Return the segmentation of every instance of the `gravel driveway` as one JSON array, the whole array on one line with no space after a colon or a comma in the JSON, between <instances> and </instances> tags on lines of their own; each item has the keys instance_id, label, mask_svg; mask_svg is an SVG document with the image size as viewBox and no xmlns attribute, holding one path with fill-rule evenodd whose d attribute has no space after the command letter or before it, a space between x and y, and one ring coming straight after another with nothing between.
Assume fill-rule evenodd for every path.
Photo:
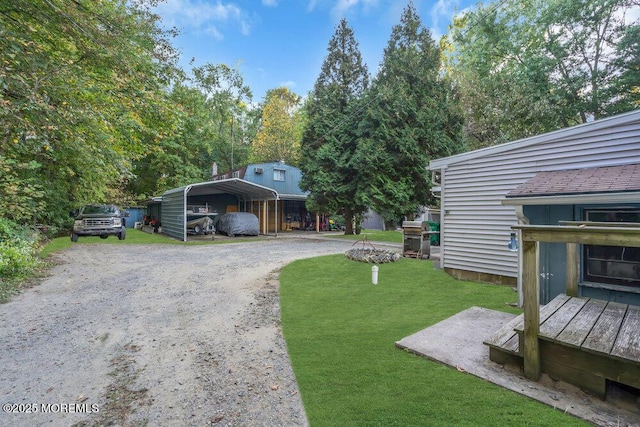
<instances>
[{"instance_id":1,"label":"gravel driveway","mask_svg":"<svg viewBox=\"0 0 640 427\"><path fill-rule=\"evenodd\" d=\"M57 255L61 262L42 283L0 306L0 386L3 408L0 418L1 426L138 425L186 425L283 426L306 425L307 421L281 332L277 275L280 268L295 259L342 252L353 246L349 241L282 238L263 241L201 246L77 244Z\"/></svg>"}]
</instances>

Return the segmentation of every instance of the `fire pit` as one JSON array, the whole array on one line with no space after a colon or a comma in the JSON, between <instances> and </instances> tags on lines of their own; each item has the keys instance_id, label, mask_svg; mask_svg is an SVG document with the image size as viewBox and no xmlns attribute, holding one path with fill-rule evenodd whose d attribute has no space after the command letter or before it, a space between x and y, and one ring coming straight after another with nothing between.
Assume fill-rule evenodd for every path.
<instances>
[{"instance_id":1,"label":"fire pit","mask_svg":"<svg viewBox=\"0 0 640 427\"><path fill-rule=\"evenodd\" d=\"M353 246L359 243L363 243L361 248L353 248L345 252L345 256L349 259L356 261L377 264L395 262L402 257L399 253L381 249L376 249L368 240L366 236L363 240L355 242Z\"/></svg>"}]
</instances>

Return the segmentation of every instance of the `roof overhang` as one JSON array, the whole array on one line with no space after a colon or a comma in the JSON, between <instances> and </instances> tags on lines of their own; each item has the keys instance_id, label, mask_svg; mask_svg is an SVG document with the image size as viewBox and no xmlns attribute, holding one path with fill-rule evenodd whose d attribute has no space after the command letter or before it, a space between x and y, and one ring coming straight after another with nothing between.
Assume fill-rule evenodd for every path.
<instances>
[{"instance_id":1,"label":"roof overhang","mask_svg":"<svg viewBox=\"0 0 640 427\"><path fill-rule=\"evenodd\" d=\"M205 182L197 183L167 191L165 194L183 191L185 195L191 196L219 194L233 194L244 200L275 200L279 199L279 195L276 190L263 186L238 178L229 179Z\"/></svg>"},{"instance_id":2,"label":"roof overhang","mask_svg":"<svg viewBox=\"0 0 640 427\"><path fill-rule=\"evenodd\" d=\"M500 202L504 205L512 206L525 205L563 205L586 204L640 203L640 192L620 192L618 193L599 193L577 194L537 196L519 197L507 197Z\"/></svg>"},{"instance_id":3,"label":"roof overhang","mask_svg":"<svg viewBox=\"0 0 640 427\"><path fill-rule=\"evenodd\" d=\"M431 170L446 169L448 165L461 163L483 157L496 155L517 149L530 146L541 143L547 143L562 139L573 137L589 132L602 131L614 127L640 123L640 110L633 111L562 129L518 140L483 148L447 157L431 160L428 169Z\"/></svg>"}]
</instances>

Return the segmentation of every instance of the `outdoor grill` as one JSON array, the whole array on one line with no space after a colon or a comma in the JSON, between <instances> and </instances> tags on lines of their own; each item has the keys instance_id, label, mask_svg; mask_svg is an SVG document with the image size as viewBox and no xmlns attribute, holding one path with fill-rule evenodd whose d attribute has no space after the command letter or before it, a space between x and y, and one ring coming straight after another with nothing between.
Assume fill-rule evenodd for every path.
<instances>
[{"instance_id":1,"label":"outdoor grill","mask_svg":"<svg viewBox=\"0 0 640 427\"><path fill-rule=\"evenodd\" d=\"M412 257L424 259L430 257L431 246L430 245L430 227L427 221L404 221L402 225L403 233L403 256L408 257Z\"/></svg>"}]
</instances>

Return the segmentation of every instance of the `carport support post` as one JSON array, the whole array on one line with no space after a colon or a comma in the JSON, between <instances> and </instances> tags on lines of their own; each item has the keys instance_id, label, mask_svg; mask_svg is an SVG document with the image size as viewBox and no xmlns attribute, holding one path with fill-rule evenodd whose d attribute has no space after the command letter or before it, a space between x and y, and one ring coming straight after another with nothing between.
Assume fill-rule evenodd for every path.
<instances>
[{"instance_id":1,"label":"carport support post","mask_svg":"<svg viewBox=\"0 0 640 427\"><path fill-rule=\"evenodd\" d=\"M268 200L264 200L263 203L263 213L262 217L263 225L263 232L265 235L268 234L267 225L268 227L267 212Z\"/></svg>"},{"instance_id":2,"label":"carport support post","mask_svg":"<svg viewBox=\"0 0 640 427\"><path fill-rule=\"evenodd\" d=\"M319 223L320 217L319 213L316 213L316 219L315 224L316 232L319 233L320 229L320 227Z\"/></svg>"}]
</instances>

